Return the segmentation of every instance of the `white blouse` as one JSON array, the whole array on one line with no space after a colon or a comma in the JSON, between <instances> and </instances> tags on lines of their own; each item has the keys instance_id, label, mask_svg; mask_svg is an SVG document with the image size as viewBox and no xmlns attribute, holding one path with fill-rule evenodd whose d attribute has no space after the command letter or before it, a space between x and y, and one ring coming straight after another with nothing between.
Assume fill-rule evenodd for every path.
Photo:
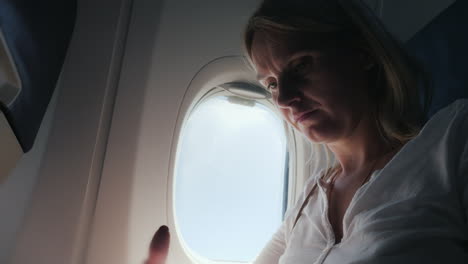
<instances>
[{"instance_id":1,"label":"white blouse","mask_svg":"<svg viewBox=\"0 0 468 264\"><path fill-rule=\"evenodd\" d=\"M367 182L357 190L344 215L342 241L336 245L333 231L328 219L328 203L326 195L327 182L318 179L321 173L310 177L296 205L288 211L284 222L257 258L254 264L295 264L328 263L332 264L361 263L383 264L406 263L468 263L468 227L467 223L468 193L468 99L461 99L441 110L428 121L418 136L407 143L387 164L383 169L375 171ZM315 184L318 184L294 228L293 224L301 206Z\"/></svg>"}]
</instances>

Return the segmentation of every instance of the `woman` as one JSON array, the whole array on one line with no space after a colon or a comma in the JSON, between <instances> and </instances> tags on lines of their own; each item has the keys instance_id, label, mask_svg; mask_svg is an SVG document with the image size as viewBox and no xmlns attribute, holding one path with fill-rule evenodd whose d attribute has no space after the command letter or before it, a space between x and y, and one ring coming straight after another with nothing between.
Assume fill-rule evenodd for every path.
<instances>
[{"instance_id":1,"label":"woman","mask_svg":"<svg viewBox=\"0 0 468 264\"><path fill-rule=\"evenodd\" d=\"M334 154L337 162L310 178L296 206L289 210L282 225L258 257L255 263L438 263L468 263L468 253L463 245L468 239L467 213L468 194L465 190L468 182L468 104L466 100L460 100L442 110L428 121L424 122L426 100L420 101L419 84L424 82L423 89L428 87L422 71L387 32L359 0L295 0L291 1L265 0L249 21L245 33L245 47L247 56L258 76L259 82L271 92L273 100L285 120L312 142L323 144ZM154 238L163 241L166 249L168 245L167 228Z\"/></svg>"}]
</instances>

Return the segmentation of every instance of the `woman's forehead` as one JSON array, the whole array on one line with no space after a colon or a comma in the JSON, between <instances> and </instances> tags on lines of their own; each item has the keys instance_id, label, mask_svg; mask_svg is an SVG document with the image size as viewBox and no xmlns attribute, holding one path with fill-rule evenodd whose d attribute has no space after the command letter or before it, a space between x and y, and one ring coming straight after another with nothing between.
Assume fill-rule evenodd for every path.
<instances>
[{"instance_id":1,"label":"woman's forehead","mask_svg":"<svg viewBox=\"0 0 468 264\"><path fill-rule=\"evenodd\" d=\"M252 54L252 59L257 71L260 75L267 74L262 71L279 70L294 54L310 51L322 51L331 48L337 44L336 38L331 38L330 34L326 35L322 33L308 33L308 34L301 32L288 33L268 32L259 31L254 34L253 38L251 54Z\"/></svg>"},{"instance_id":2,"label":"woman's forehead","mask_svg":"<svg viewBox=\"0 0 468 264\"><path fill-rule=\"evenodd\" d=\"M252 45L252 60L256 68L257 72L261 73L271 67L275 68L279 67L280 60L285 57L290 53L290 49L286 46L283 40L279 37L273 37L269 34L262 32L258 32L254 34Z\"/></svg>"}]
</instances>

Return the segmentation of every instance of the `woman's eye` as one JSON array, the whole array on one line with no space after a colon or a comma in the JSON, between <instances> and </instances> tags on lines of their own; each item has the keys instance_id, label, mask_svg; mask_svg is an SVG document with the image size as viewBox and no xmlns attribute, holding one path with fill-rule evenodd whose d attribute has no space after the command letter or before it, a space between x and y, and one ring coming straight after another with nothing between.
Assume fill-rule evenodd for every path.
<instances>
[{"instance_id":1,"label":"woman's eye","mask_svg":"<svg viewBox=\"0 0 468 264\"><path fill-rule=\"evenodd\" d=\"M267 84L267 89L271 91L272 90L276 89L277 87L277 83L275 82L271 82Z\"/></svg>"},{"instance_id":2,"label":"woman's eye","mask_svg":"<svg viewBox=\"0 0 468 264\"><path fill-rule=\"evenodd\" d=\"M298 74L305 73L305 72L308 68L310 65L310 64L309 60L305 59L302 59L300 62L293 67L293 71Z\"/></svg>"}]
</instances>

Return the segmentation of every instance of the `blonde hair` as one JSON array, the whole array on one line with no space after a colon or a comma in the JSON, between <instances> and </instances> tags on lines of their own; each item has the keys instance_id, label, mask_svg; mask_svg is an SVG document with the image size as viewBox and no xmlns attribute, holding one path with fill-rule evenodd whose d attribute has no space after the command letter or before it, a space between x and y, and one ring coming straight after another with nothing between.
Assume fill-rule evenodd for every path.
<instances>
[{"instance_id":1,"label":"blonde hair","mask_svg":"<svg viewBox=\"0 0 468 264\"><path fill-rule=\"evenodd\" d=\"M244 47L247 58L252 65L251 56L253 38L255 33L260 31L265 32L302 33L306 34L323 33L340 36L344 34L350 44L360 48L366 50L376 63L374 68L376 89L376 97L375 121L382 136L390 145L394 146L403 144L417 136L424 122L430 100L430 89L431 83L428 76L417 62L405 52L402 46L384 27L380 21L366 5L360 0L294 0L290 1L278 0L264 0L258 9L249 20L244 33ZM422 85L424 100L420 98L419 85Z\"/></svg>"}]
</instances>

